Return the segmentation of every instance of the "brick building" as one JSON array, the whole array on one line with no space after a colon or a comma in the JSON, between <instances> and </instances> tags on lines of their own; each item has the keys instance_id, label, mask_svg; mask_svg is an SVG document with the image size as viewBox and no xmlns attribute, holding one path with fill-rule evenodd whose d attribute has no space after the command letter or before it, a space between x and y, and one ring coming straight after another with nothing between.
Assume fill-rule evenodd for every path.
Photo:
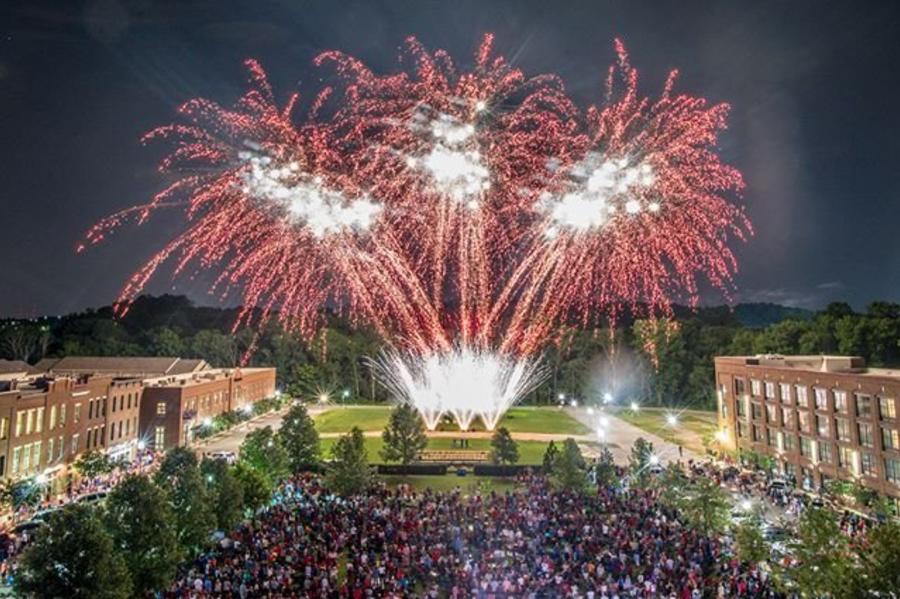
<instances>
[{"instance_id":1,"label":"brick building","mask_svg":"<svg viewBox=\"0 0 900 599\"><path fill-rule=\"evenodd\" d=\"M244 368L240 369L218 369L191 373L186 375L163 377L145 380L140 417L142 439L147 439L148 445L158 450L188 444L192 441L197 430L216 416L225 412L242 409L249 409L256 401L275 396L275 368Z\"/></svg>"},{"instance_id":2,"label":"brick building","mask_svg":"<svg viewBox=\"0 0 900 599\"><path fill-rule=\"evenodd\" d=\"M773 457L782 473L793 476L807 488L818 488L830 479L855 480L868 487L893 498L900 498L900 421L897 417L897 404L900 397L900 370L866 368L863 358L839 356L741 356L715 358L720 443L726 448L743 452L751 451Z\"/></svg>"},{"instance_id":3,"label":"brick building","mask_svg":"<svg viewBox=\"0 0 900 599\"><path fill-rule=\"evenodd\" d=\"M118 379L107 376L81 376L55 377L45 376L8 382L4 391L0 391L0 479L15 479L38 475L46 476L54 492L59 492L70 466L82 453L94 449L108 451L116 457L133 458L137 439L137 424L133 420L127 432L110 441L108 430L113 420L109 411L110 397L124 397L123 390L130 389L135 397L132 401L133 409L121 411L136 415L140 384L139 380Z\"/></svg>"}]
</instances>

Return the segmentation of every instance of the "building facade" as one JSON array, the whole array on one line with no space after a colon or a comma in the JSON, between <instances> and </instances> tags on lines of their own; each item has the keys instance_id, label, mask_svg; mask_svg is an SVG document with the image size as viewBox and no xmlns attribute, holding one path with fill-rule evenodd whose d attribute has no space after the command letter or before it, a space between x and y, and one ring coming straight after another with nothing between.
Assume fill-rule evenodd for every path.
<instances>
[{"instance_id":1,"label":"building facade","mask_svg":"<svg viewBox=\"0 0 900 599\"><path fill-rule=\"evenodd\" d=\"M898 401L900 397L900 370L866 368L863 358L839 356L736 356L715 358L719 428L718 441L726 448L740 453L753 452L774 458L780 472L793 477L808 490L818 488L831 479L852 480L894 499L900 498L900 421L897 417Z\"/></svg>"},{"instance_id":2,"label":"building facade","mask_svg":"<svg viewBox=\"0 0 900 599\"><path fill-rule=\"evenodd\" d=\"M140 415L141 437L156 451L190 444L198 430L211 422L212 418L229 411L252 408L252 403L275 396L276 374L275 368L246 368L242 369L217 369L177 376L163 377L145 380L142 398Z\"/></svg>"}]
</instances>

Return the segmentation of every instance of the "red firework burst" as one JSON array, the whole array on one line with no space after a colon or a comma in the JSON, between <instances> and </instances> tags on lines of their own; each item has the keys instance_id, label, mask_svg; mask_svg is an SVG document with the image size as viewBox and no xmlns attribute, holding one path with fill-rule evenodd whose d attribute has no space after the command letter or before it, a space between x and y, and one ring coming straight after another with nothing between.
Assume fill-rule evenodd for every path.
<instances>
[{"instance_id":1,"label":"red firework burst","mask_svg":"<svg viewBox=\"0 0 900 599\"><path fill-rule=\"evenodd\" d=\"M554 75L529 78L492 53L492 36L485 36L470 70L460 70L444 51L428 52L412 37L402 58L412 64L408 70L388 76L376 75L358 60L336 52L321 54L316 64L333 64L344 82L339 93L322 92L313 103L313 118L298 126L290 116L296 97L279 109L260 66L250 61L252 88L231 110L202 99L188 102L181 110L191 124L162 127L147 136L173 139L176 146L161 168L179 178L149 204L113 216L93 228L87 238L93 244L129 216L144 220L159 207L184 204L188 227L133 277L119 298L122 312L164 262L174 259L177 273L192 265L220 268L216 289L242 288L245 323L259 307L264 321L277 309L285 326L311 336L322 323L322 308L328 303L377 328L388 342L424 353L465 346L523 355L539 349L574 312L586 326L602 315L614 316L625 306L667 314L672 296L697 297L699 275L727 292L736 265L726 237L744 235L750 225L727 197L742 188L740 173L721 162L713 147L725 123L727 105L708 106L704 99L672 95L674 72L655 103L637 95L637 75L618 41L619 63L609 71L607 100L582 114L566 95L562 82ZM315 116L327 99L338 106L326 121Z\"/></svg>"}]
</instances>

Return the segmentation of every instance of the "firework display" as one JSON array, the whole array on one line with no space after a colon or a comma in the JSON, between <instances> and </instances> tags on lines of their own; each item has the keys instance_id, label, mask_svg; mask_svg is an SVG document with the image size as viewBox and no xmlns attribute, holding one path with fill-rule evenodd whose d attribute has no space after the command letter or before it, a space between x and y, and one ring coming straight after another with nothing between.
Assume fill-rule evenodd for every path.
<instances>
[{"instance_id":1,"label":"firework display","mask_svg":"<svg viewBox=\"0 0 900 599\"><path fill-rule=\"evenodd\" d=\"M637 94L637 73L617 40L618 62L607 72L605 101L583 111L570 100L560 79L552 74L529 78L494 53L490 34L478 48L471 68L462 69L443 51L430 52L411 37L400 59L410 67L393 74L377 75L358 60L338 52L324 52L315 63L336 73L339 83L318 93L305 118L296 117L297 95L280 108L259 64L249 61L251 89L230 109L207 100L191 100L180 109L187 123L152 130L146 140L165 138L175 145L160 167L176 180L149 203L108 217L88 232L87 243L97 243L128 219L143 223L159 208L183 207L187 227L130 279L116 305L121 315L164 263L172 262L176 275L190 269L213 269L218 275L212 291L224 295L239 289L244 307L236 325L263 323L276 315L285 328L309 338L323 326L326 306L378 331L389 348L372 365L395 398L416 405L430 429L448 414L465 430L476 416L492 430L506 409L541 382L540 351L565 326L592 326L627 311L667 315L674 299L696 303L702 278L727 294L737 264L726 242L749 232L749 224L730 198L742 188L740 172L722 163L714 147L726 120L727 106L673 93L674 71L655 102Z\"/></svg>"}]
</instances>

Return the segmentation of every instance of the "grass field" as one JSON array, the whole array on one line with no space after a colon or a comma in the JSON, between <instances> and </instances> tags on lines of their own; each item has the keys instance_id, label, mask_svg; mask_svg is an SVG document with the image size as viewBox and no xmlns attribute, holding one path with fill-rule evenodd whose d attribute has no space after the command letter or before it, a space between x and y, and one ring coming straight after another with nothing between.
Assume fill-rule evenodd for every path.
<instances>
[{"instance_id":1,"label":"grass field","mask_svg":"<svg viewBox=\"0 0 900 599\"><path fill-rule=\"evenodd\" d=\"M511 432L561 434L587 434L591 431L584 425L573 419L564 412L556 408L540 408L518 407L510 409L501 421L499 426L504 426ZM321 433L346 433L355 425L364 431L382 431L387 424L391 408L387 406L362 406L360 407L338 407L317 416L315 420L317 430ZM455 425L443 424L439 430L459 430ZM473 430L484 430L480 422L476 420Z\"/></svg>"},{"instance_id":2,"label":"grass field","mask_svg":"<svg viewBox=\"0 0 900 599\"><path fill-rule=\"evenodd\" d=\"M688 410L682 411L659 408L642 408L637 413L624 408L614 412L615 416L640 428L656 435L667 441L682 445L686 448L702 455L705 451L703 444L703 439L712 439L717 429L716 412L708 411ZM666 416L671 413L677 414L678 424L674 427L669 426L666 421Z\"/></svg>"},{"instance_id":3,"label":"grass field","mask_svg":"<svg viewBox=\"0 0 900 599\"><path fill-rule=\"evenodd\" d=\"M519 441L518 446L520 456L519 463L531 465L541 464L547 443L535 441ZM379 453L383 445L381 437L372 438L368 437L364 440L370 463L383 463ZM427 449L434 450L452 450L452 438L435 438L430 440ZM481 450L490 451L490 439L471 439L469 449L474 451ZM323 457L330 458L332 446L337 442L337 438L323 438L320 443Z\"/></svg>"}]
</instances>

